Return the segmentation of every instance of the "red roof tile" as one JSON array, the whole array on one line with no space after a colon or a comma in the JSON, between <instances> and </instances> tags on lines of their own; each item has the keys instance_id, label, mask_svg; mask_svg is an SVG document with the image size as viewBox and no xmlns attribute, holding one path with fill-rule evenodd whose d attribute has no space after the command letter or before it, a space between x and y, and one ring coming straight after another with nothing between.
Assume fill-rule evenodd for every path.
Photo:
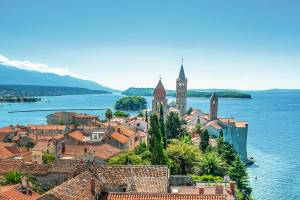
<instances>
[{"instance_id":1,"label":"red roof tile","mask_svg":"<svg viewBox=\"0 0 300 200\"><path fill-rule=\"evenodd\" d=\"M3 200L36 200L40 195L37 193L32 191L32 193L31 195L22 193L22 192L17 189L21 187L21 185L19 184L15 185L2 187L0 193L0 199Z\"/></svg>"},{"instance_id":2,"label":"red roof tile","mask_svg":"<svg viewBox=\"0 0 300 200\"><path fill-rule=\"evenodd\" d=\"M128 142L129 138L125 136L124 135L117 132L114 132L111 136L112 138L123 144L127 142Z\"/></svg>"},{"instance_id":3,"label":"red roof tile","mask_svg":"<svg viewBox=\"0 0 300 200\"><path fill-rule=\"evenodd\" d=\"M85 139L86 137L83 133L77 130L75 131L74 131L68 134L69 136L79 141L81 141Z\"/></svg>"},{"instance_id":4,"label":"red roof tile","mask_svg":"<svg viewBox=\"0 0 300 200\"><path fill-rule=\"evenodd\" d=\"M108 159L113 156L121 152L121 150L108 144L104 144L95 148L95 156L104 160Z\"/></svg>"},{"instance_id":5,"label":"red roof tile","mask_svg":"<svg viewBox=\"0 0 300 200\"><path fill-rule=\"evenodd\" d=\"M135 193L109 193L107 199L108 200L226 200L226 196L224 195L205 195L185 194L155 194Z\"/></svg>"},{"instance_id":6,"label":"red roof tile","mask_svg":"<svg viewBox=\"0 0 300 200\"><path fill-rule=\"evenodd\" d=\"M66 129L66 126L64 125L29 125L28 127L33 130L52 130L56 131L57 130L62 131Z\"/></svg>"}]
</instances>

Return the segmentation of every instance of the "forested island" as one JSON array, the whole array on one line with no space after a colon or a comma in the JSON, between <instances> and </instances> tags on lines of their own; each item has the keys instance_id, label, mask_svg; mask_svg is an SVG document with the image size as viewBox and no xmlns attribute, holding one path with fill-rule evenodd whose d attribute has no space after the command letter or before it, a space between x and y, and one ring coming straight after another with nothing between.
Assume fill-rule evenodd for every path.
<instances>
[{"instance_id":1,"label":"forested island","mask_svg":"<svg viewBox=\"0 0 300 200\"><path fill-rule=\"evenodd\" d=\"M152 96L153 94L153 88L136 88L132 87L126 90L127 91L122 92L122 94L130 96ZM239 91L223 90L221 91L216 91L218 97L223 98L251 98L251 95ZM188 90L187 96L190 97L205 97L207 98L211 96L213 91L208 91L192 90ZM174 90L166 90L168 96L176 97L176 91Z\"/></svg>"},{"instance_id":2,"label":"forested island","mask_svg":"<svg viewBox=\"0 0 300 200\"><path fill-rule=\"evenodd\" d=\"M142 110L147 108L147 103L146 99L140 96L127 96L117 100L117 101L115 105L115 109L117 110L132 111L137 111Z\"/></svg>"},{"instance_id":3,"label":"forested island","mask_svg":"<svg viewBox=\"0 0 300 200\"><path fill-rule=\"evenodd\" d=\"M51 96L72 95L93 94L110 94L112 93L106 91L100 90L92 90L83 88L75 87L70 87L50 86L44 86L24 85L0 85L0 97L23 97L44 96Z\"/></svg>"},{"instance_id":4,"label":"forested island","mask_svg":"<svg viewBox=\"0 0 300 200\"><path fill-rule=\"evenodd\" d=\"M22 103L22 102L24 103L37 102L41 101L41 98L33 97L14 97L10 96L12 97L0 97L0 103Z\"/></svg>"}]
</instances>

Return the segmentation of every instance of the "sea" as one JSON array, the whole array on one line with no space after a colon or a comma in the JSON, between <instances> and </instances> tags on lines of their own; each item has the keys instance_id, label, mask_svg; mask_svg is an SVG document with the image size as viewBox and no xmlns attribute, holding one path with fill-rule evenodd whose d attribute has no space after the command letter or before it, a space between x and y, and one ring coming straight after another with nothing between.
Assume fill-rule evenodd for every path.
<instances>
[{"instance_id":1,"label":"sea","mask_svg":"<svg viewBox=\"0 0 300 200\"><path fill-rule=\"evenodd\" d=\"M234 117L238 120L249 121L248 144L248 156L255 157L256 163L248 167L248 171L254 199L265 200L300 200L300 91L288 90L278 91L268 91L250 92L253 99L219 99L219 115L223 117ZM37 103L15 103L11 104L5 103L0 104L0 126L14 125L18 124L22 125L33 124L46 124L46 116L52 113L47 111L37 112L15 113L9 113L10 111L23 110L56 109L77 109L94 108L113 109L114 102L123 96L120 94L106 94L104 95L82 95L60 96L42 97L42 101ZM188 106L208 112L209 108L209 99L205 98L188 98ZM104 111L81 111L84 112L98 115L100 118L104 118ZM149 109L151 104L151 97L146 97ZM170 101L175 100L171 96ZM129 114L137 114L133 112Z\"/></svg>"}]
</instances>

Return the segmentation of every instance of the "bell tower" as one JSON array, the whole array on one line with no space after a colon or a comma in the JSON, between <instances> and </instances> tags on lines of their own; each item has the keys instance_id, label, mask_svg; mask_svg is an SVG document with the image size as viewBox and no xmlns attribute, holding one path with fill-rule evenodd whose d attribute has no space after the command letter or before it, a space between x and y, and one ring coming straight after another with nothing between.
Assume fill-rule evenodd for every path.
<instances>
[{"instance_id":1,"label":"bell tower","mask_svg":"<svg viewBox=\"0 0 300 200\"><path fill-rule=\"evenodd\" d=\"M177 108L180 112L180 115L181 117L185 115L186 114L187 100L187 79L185 76L183 65L183 60L182 58L182 62L180 71L179 76L176 81L176 110Z\"/></svg>"},{"instance_id":2,"label":"bell tower","mask_svg":"<svg viewBox=\"0 0 300 200\"><path fill-rule=\"evenodd\" d=\"M216 120L218 117L218 97L216 93L214 91L210 99L210 116L209 114L210 121Z\"/></svg>"},{"instance_id":3,"label":"bell tower","mask_svg":"<svg viewBox=\"0 0 300 200\"><path fill-rule=\"evenodd\" d=\"M154 90L153 94L152 107L152 111L153 113L158 115L159 117L160 111L160 105L164 106L163 107L164 116L166 116L168 111L167 109L168 105L166 96L166 92L161 80L162 79L160 79L155 89Z\"/></svg>"}]
</instances>

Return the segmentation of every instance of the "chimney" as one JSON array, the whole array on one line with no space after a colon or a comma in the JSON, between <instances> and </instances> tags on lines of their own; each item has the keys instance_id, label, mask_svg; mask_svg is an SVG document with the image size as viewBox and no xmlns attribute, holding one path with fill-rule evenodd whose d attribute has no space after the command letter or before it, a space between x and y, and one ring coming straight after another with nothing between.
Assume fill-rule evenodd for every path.
<instances>
[{"instance_id":1,"label":"chimney","mask_svg":"<svg viewBox=\"0 0 300 200\"><path fill-rule=\"evenodd\" d=\"M85 147L84 149L84 153L87 153L87 148Z\"/></svg>"},{"instance_id":2,"label":"chimney","mask_svg":"<svg viewBox=\"0 0 300 200\"><path fill-rule=\"evenodd\" d=\"M95 179L92 177L90 180L90 186L91 192L94 196L95 192Z\"/></svg>"},{"instance_id":3,"label":"chimney","mask_svg":"<svg viewBox=\"0 0 300 200\"><path fill-rule=\"evenodd\" d=\"M199 189L199 194L204 194L204 189L205 188L201 187Z\"/></svg>"},{"instance_id":4,"label":"chimney","mask_svg":"<svg viewBox=\"0 0 300 200\"><path fill-rule=\"evenodd\" d=\"M66 142L62 141L62 148L61 153L64 154L65 152L66 146L65 148L65 143Z\"/></svg>"},{"instance_id":5,"label":"chimney","mask_svg":"<svg viewBox=\"0 0 300 200\"><path fill-rule=\"evenodd\" d=\"M24 175L21 179L21 184L23 188L27 188L28 184L28 178L25 176Z\"/></svg>"},{"instance_id":6,"label":"chimney","mask_svg":"<svg viewBox=\"0 0 300 200\"><path fill-rule=\"evenodd\" d=\"M118 133L121 133L121 129L119 127L117 130Z\"/></svg>"},{"instance_id":7,"label":"chimney","mask_svg":"<svg viewBox=\"0 0 300 200\"><path fill-rule=\"evenodd\" d=\"M235 194L235 182L231 181L230 182L230 190L232 195L234 196Z\"/></svg>"},{"instance_id":8,"label":"chimney","mask_svg":"<svg viewBox=\"0 0 300 200\"><path fill-rule=\"evenodd\" d=\"M217 185L215 189L215 194L223 194L224 188L224 186L222 185Z\"/></svg>"}]
</instances>

